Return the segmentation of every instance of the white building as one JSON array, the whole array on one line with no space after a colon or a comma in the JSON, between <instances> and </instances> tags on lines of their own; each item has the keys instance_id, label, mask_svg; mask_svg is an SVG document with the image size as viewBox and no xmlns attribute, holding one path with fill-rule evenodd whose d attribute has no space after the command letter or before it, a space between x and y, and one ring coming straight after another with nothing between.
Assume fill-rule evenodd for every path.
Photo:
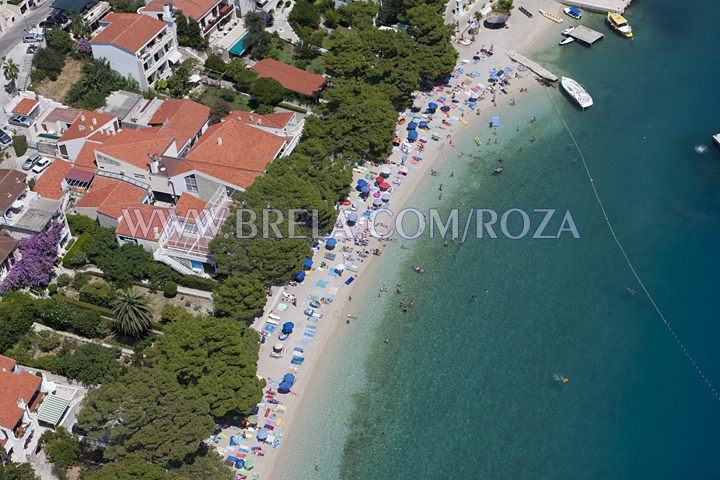
<instances>
[{"instance_id":1,"label":"white building","mask_svg":"<svg viewBox=\"0 0 720 480\"><path fill-rule=\"evenodd\" d=\"M181 11L185 17L193 19L198 22L202 36L206 37L217 30L220 26L238 17L235 6L232 0L176 0L169 2L166 0L150 0L146 6L141 8L138 12L163 21L170 24L174 23L175 20L173 12L177 10ZM238 8L240 15L244 15L247 11L243 11Z\"/></svg>"},{"instance_id":2,"label":"white building","mask_svg":"<svg viewBox=\"0 0 720 480\"><path fill-rule=\"evenodd\" d=\"M91 43L94 58L104 58L108 60L112 68L124 76L129 76L137 80L142 89L152 88L158 80L168 78L171 74L170 64L178 62L181 57L177 49L177 40L174 30L163 22L147 15L120 13L110 13L100 20L100 28Z\"/></svg>"}]
</instances>

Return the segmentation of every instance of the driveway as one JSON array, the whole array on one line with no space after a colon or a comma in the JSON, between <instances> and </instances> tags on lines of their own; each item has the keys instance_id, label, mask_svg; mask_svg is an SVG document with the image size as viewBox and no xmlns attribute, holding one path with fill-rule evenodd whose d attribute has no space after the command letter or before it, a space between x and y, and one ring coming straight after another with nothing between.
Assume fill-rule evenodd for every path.
<instances>
[{"instance_id":1,"label":"driveway","mask_svg":"<svg viewBox=\"0 0 720 480\"><path fill-rule=\"evenodd\" d=\"M22 43L22 35L26 29L26 23L21 19L5 32L0 35L0 56L6 57L12 48L19 43ZM36 8L28 11L24 16L30 29L38 26L40 22L44 20L50 13L50 7L52 0L46 0Z\"/></svg>"}]
</instances>

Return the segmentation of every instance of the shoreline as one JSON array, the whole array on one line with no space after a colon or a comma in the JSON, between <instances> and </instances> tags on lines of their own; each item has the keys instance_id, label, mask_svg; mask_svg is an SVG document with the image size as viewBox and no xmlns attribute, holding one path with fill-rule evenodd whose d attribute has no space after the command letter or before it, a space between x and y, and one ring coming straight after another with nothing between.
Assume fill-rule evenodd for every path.
<instances>
[{"instance_id":1,"label":"shoreline","mask_svg":"<svg viewBox=\"0 0 720 480\"><path fill-rule=\"evenodd\" d=\"M303 328L308 328L310 321L298 321L309 302L308 296L317 293L316 280L328 270L315 268L324 261L325 248L321 246L313 255L314 267L304 282L294 287L275 288L262 316L252 326L257 330L262 330L268 315L281 305L284 291L297 298L297 307L289 306L279 322L293 321L296 325L295 333L287 341L286 353L279 359L270 357L271 348L277 341L277 332L269 334L266 343L261 345L258 363L258 376L274 380L266 386L265 392L277 387L276 381L286 373L293 373L299 379L290 394L276 397L282 404L282 422L276 422L280 449L265 446L266 456L252 457L255 462L254 475L271 479L286 458L281 454L282 446L292 434L296 418L307 413L309 406L304 400L304 394L321 360L328 360L328 342L346 334L337 332L343 319L357 321L355 304L364 302L372 292L368 290L369 284L377 280L376 274L379 263L372 254L361 260L358 274L346 272L339 279L344 280L353 274L357 278L350 286L338 281L329 289L334 301L319 308L324 317L312 326L316 328L311 341L301 347L305 350L305 362L297 368L289 364L291 353ZM554 44L550 37L565 28L538 16L531 20L518 12L512 17L518 25L505 30L491 31L482 28L475 41L466 47L454 40L454 45L460 54L456 67L483 71L493 67L510 66L516 70L517 64L510 61L505 52L511 49L530 54ZM441 130L446 137L437 142L427 141L424 152L411 151L408 155L423 156L417 168L410 168L408 174L393 191L390 204L395 211L408 206L408 202L419 184L447 153L454 151L454 144L478 126L488 122L496 111L488 97L478 103L480 110L479 115L472 111L464 118ZM529 70L513 80L507 95L496 96L497 107L509 108L511 98L520 88L537 89L540 85ZM493 45L493 56L474 65L466 62L483 46ZM424 105L439 95L450 94L447 88L443 91L424 92L418 93L415 103ZM390 178L396 177L403 154L396 146L389 158L393 173ZM379 172L381 166L365 166L354 170L353 185L368 172ZM529 0L527 7L535 9L552 6L559 9L559 4L549 0ZM389 243L371 238L366 248L371 250L377 248L382 252ZM451 86L461 84L467 77L461 74L450 82ZM335 253L340 254L343 246L352 246L352 242L339 241ZM398 134L405 135L405 125L398 125ZM398 118L407 118L414 115L406 111ZM359 204L358 213L366 206ZM264 401L273 399L264 394ZM351 254L354 259L355 249L351 248ZM358 300L349 301L355 294ZM433 124L439 123L436 115Z\"/></svg>"}]
</instances>

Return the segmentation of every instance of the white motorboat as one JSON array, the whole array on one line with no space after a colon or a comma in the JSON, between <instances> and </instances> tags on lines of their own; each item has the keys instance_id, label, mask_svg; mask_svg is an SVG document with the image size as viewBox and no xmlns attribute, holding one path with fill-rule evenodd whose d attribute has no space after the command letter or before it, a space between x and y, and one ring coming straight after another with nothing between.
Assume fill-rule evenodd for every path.
<instances>
[{"instance_id":1,"label":"white motorboat","mask_svg":"<svg viewBox=\"0 0 720 480\"><path fill-rule=\"evenodd\" d=\"M561 32L561 35L565 36L569 36L570 34L575 28L576 27L572 26L565 29Z\"/></svg>"},{"instance_id":2,"label":"white motorboat","mask_svg":"<svg viewBox=\"0 0 720 480\"><path fill-rule=\"evenodd\" d=\"M581 19L582 17L582 11L576 7L572 6L573 7L568 7L563 9L564 13L572 18L577 19Z\"/></svg>"},{"instance_id":3,"label":"white motorboat","mask_svg":"<svg viewBox=\"0 0 720 480\"><path fill-rule=\"evenodd\" d=\"M568 77L561 77L561 84L563 88L583 110L593 105L593 101L591 97L583 87L576 81Z\"/></svg>"},{"instance_id":4,"label":"white motorboat","mask_svg":"<svg viewBox=\"0 0 720 480\"><path fill-rule=\"evenodd\" d=\"M575 41L576 40L572 37L570 37L568 36L559 42L560 47L561 46L566 45Z\"/></svg>"}]
</instances>

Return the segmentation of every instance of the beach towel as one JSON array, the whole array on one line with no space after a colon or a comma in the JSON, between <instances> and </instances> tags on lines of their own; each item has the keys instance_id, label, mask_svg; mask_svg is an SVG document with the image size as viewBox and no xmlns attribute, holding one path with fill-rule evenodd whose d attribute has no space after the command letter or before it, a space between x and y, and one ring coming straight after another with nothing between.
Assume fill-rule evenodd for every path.
<instances>
[{"instance_id":1,"label":"beach towel","mask_svg":"<svg viewBox=\"0 0 720 480\"><path fill-rule=\"evenodd\" d=\"M315 285L320 288L326 288L330 282L325 280L318 280L318 281Z\"/></svg>"},{"instance_id":2,"label":"beach towel","mask_svg":"<svg viewBox=\"0 0 720 480\"><path fill-rule=\"evenodd\" d=\"M345 285L350 285L355 279L355 277L349 277L345 282L344 281Z\"/></svg>"},{"instance_id":3,"label":"beach towel","mask_svg":"<svg viewBox=\"0 0 720 480\"><path fill-rule=\"evenodd\" d=\"M276 326L271 324L266 324L264 329L268 332L271 333L275 332L276 330Z\"/></svg>"}]
</instances>

